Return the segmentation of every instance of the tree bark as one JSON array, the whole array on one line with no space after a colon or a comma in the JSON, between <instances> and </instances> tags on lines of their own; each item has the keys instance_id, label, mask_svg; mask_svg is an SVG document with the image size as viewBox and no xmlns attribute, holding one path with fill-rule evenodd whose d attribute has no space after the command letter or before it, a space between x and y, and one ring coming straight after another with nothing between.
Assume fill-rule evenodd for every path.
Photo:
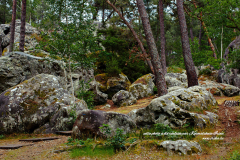
<instances>
[{"instance_id":1,"label":"tree bark","mask_svg":"<svg viewBox=\"0 0 240 160\"><path fill-rule=\"evenodd\" d=\"M184 11L183 6L183 0L177 0L177 9L179 20L181 32L181 38L182 44L183 54L185 65L186 70L187 74L188 82L188 87L189 87L193 86L198 85L198 81L197 76L191 54L189 42L187 27Z\"/></svg>"},{"instance_id":2,"label":"tree bark","mask_svg":"<svg viewBox=\"0 0 240 160\"><path fill-rule=\"evenodd\" d=\"M164 19L163 4L163 0L159 0L159 13L160 29L161 45L161 60L162 68L164 75L167 73L166 64L166 55L165 51L166 41L165 36L164 23Z\"/></svg>"},{"instance_id":3,"label":"tree bark","mask_svg":"<svg viewBox=\"0 0 240 160\"><path fill-rule=\"evenodd\" d=\"M144 4L143 0L137 0L137 4L139 13L141 18L147 42L153 66L155 75L156 86L158 91L158 96L161 96L167 94L168 92L165 80L165 76L161 66L161 64L159 56L155 42L153 36L149 20L147 14Z\"/></svg>"},{"instance_id":4,"label":"tree bark","mask_svg":"<svg viewBox=\"0 0 240 160\"><path fill-rule=\"evenodd\" d=\"M143 56L147 62L147 63L151 70L154 75L154 71L153 66L149 58L148 57L148 56L145 49L144 48L144 47L141 41L138 37L136 32L135 31L128 22L122 15L119 11L111 2L107 0L107 3L117 12L120 17L128 27L132 33L136 41L137 41L140 48L142 52Z\"/></svg>"},{"instance_id":5,"label":"tree bark","mask_svg":"<svg viewBox=\"0 0 240 160\"><path fill-rule=\"evenodd\" d=\"M20 51L24 52L25 35L25 30L26 16L26 0L22 0L22 6L21 21L20 36L20 40L19 49Z\"/></svg>"},{"instance_id":6,"label":"tree bark","mask_svg":"<svg viewBox=\"0 0 240 160\"><path fill-rule=\"evenodd\" d=\"M228 59L228 55L230 51L228 50L231 48L233 48L236 43L236 41L240 39L240 36L239 36L231 42L228 46L225 51L225 54L223 56L224 59Z\"/></svg>"},{"instance_id":7,"label":"tree bark","mask_svg":"<svg viewBox=\"0 0 240 160\"><path fill-rule=\"evenodd\" d=\"M11 29L10 30L11 34L10 37L10 41L9 52L12 52L13 50L14 41L15 27L16 12L16 1L18 0L13 0L12 15Z\"/></svg>"}]
</instances>

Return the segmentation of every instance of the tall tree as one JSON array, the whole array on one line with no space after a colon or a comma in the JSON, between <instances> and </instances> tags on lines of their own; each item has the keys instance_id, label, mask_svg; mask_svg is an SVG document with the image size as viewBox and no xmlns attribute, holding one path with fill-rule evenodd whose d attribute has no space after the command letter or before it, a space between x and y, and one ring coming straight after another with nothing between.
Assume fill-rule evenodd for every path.
<instances>
[{"instance_id":1,"label":"tall tree","mask_svg":"<svg viewBox=\"0 0 240 160\"><path fill-rule=\"evenodd\" d=\"M161 60L162 68L165 75L167 73L166 64L166 56L165 49L166 41L165 36L164 21L163 3L163 0L159 0L159 13L160 29L161 45Z\"/></svg>"},{"instance_id":2,"label":"tall tree","mask_svg":"<svg viewBox=\"0 0 240 160\"><path fill-rule=\"evenodd\" d=\"M22 6L21 21L20 36L20 40L19 49L20 51L24 52L25 35L25 30L26 16L26 0L22 0Z\"/></svg>"},{"instance_id":3,"label":"tall tree","mask_svg":"<svg viewBox=\"0 0 240 160\"><path fill-rule=\"evenodd\" d=\"M154 72L153 66L149 58L148 57L148 56L144 47L141 41L138 37L136 32L135 31L129 23L120 12L115 6L116 5L112 4L109 0L107 0L107 2L115 11L116 12L117 12L119 16L124 22L128 27L132 33L134 37L138 43L139 46L142 52L144 58L147 62L147 63L150 68L152 72L153 74Z\"/></svg>"},{"instance_id":4,"label":"tall tree","mask_svg":"<svg viewBox=\"0 0 240 160\"><path fill-rule=\"evenodd\" d=\"M156 45L154 39L151 28L147 13L145 8L143 0L137 0L137 4L139 13L141 18L147 43L151 57L152 64L154 69L155 77L156 84L158 92L158 96L160 96L164 95L168 93L164 75L164 71L162 69L160 60Z\"/></svg>"},{"instance_id":5,"label":"tall tree","mask_svg":"<svg viewBox=\"0 0 240 160\"><path fill-rule=\"evenodd\" d=\"M196 72L193 61L190 49L189 39L188 34L186 21L184 11L183 4L183 0L177 0L177 9L180 26L181 32L181 38L182 44L183 54L185 65L186 70L187 74L188 82L188 87L189 87L193 86L198 85L198 81Z\"/></svg>"},{"instance_id":6,"label":"tall tree","mask_svg":"<svg viewBox=\"0 0 240 160\"><path fill-rule=\"evenodd\" d=\"M13 0L12 15L12 19L10 33L11 31L10 40L9 52L12 52L13 50L14 41L15 27L16 12L16 4L17 0Z\"/></svg>"}]
</instances>

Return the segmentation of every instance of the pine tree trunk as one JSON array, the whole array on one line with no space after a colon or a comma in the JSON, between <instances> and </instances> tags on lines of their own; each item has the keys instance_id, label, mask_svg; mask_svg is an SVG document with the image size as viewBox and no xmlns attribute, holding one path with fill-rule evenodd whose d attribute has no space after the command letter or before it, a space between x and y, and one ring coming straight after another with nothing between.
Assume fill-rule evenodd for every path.
<instances>
[{"instance_id":1,"label":"pine tree trunk","mask_svg":"<svg viewBox=\"0 0 240 160\"><path fill-rule=\"evenodd\" d=\"M16 1L18 0L13 0L12 15L12 19L10 33L11 31L10 39L9 52L12 52L13 50L14 45L14 41L15 27L16 12Z\"/></svg>"},{"instance_id":2,"label":"pine tree trunk","mask_svg":"<svg viewBox=\"0 0 240 160\"><path fill-rule=\"evenodd\" d=\"M198 85L198 81L197 76L191 54L189 42L187 27L184 11L183 6L183 0L177 0L177 9L179 20L181 31L181 38L182 44L183 54L185 65L186 70L187 74L188 82L188 87L189 87L193 86Z\"/></svg>"},{"instance_id":3,"label":"pine tree trunk","mask_svg":"<svg viewBox=\"0 0 240 160\"><path fill-rule=\"evenodd\" d=\"M166 56L165 49L166 43L165 36L164 21L163 3L163 0L159 0L159 13L160 29L161 45L161 61L163 73L165 74L167 73L166 64Z\"/></svg>"},{"instance_id":4,"label":"pine tree trunk","mask_svg":"<svg viewBox=\"0 0 240 160\"><path fill-rule=\"evenodd\" d=\"M22 6L21 21L20 35L20 39L19 50L23 52L24 52L25 37L25 30L26 16L26 0L22 0Z\"/></svg>"},{"instance_id":5,"label":"pine tree trunk","mask_svg":"<svg viewBox=\"0 0 240 160\"><path fill-rule=\"evenodd\" d=\"M161 96L167 94L168 92L165 80L165 76L163 71L156 45L154 40L150 24L147 14L144 4L143 0L137 0L137 4L139 13L142 21L146 39L151 57L152 63L154 69L156 85L158 92L158 96Z\"/></svg>"},{"instance_id":6,"label":"pine tree trunk","mask_svg":"<svg viewBox=\"0 0 240 160\"><path fill-rule=\"evenodd\" d=\"M128 22L122 15L116 7L109 1L106 2L117 12L120 17L128 27L132 33L136 41L137 41L140 48L142 52L143 56L147 62L147 63L151 70L154 75L154 71L153 66L149 58L148 57L148 56L141 41L138 37L137 33L135 31Z\"/></svg>"}]
</instances>

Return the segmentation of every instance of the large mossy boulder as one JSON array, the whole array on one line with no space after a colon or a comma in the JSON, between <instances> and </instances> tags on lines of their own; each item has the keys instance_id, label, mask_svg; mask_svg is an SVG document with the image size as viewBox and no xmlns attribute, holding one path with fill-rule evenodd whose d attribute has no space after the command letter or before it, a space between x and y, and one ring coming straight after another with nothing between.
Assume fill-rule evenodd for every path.
<instances>
[{"instance_id":1,"label":"large mossy boulder","mask_svg":"<svg viewBox=\"0 0 240 160\"><path fill-rule=\"evenodd\" d=\"M120 107L123 106L128 106L132 105L137 102L136 98L129 92L127 91L121 90L115 94L112 99L113 103L116 105Z\"/></svg>"},{"instance_id":2,"label":"large mossy boulder","mask_svg":"<svg viewBox=\"0 0 240 160\"><path fill-rule=\"evenodd\" d=\"M136 126L136 125L130 117L124 114L122 114L114 112L107 112L96 110L83 110L78 116L76 121L73 127L73 131L72 136L74 138L80 139L85 138L97 136L104 137L108 136L106 135L105 135L104 131L99 128L103 126L103 124L107 124L111 130L111 136L115 135L117 128L122 129L124 134L131 132Z\"/></svg>"},{"instance_id":3,"label":"large mossy boulder","mask_svg":"<svg viewBox=\"0 0 240 160\"><path fill-rule=\"evenodd\" d=\"M45 74L40 74L13 87L7 90L0 95L0 134L12 133L21 132L21 133L25 132L29 133L33 132L40 133L52 133L56 131L63 130L71 130L74 122L74 114L78 114L82 110L87 108L87 104L83 100L75 99L75 106L73 106L73 98L67 91L63 89L60 83L60 79L56 76Z\"/></svg>"},{"instance_id":4,"label":"large mossy boulder","mask_svg":"<svg viewBox=\"0 0 240 160\"><path fill-rule=\"evenodd\" d=\"M122 73L115 77L110 77L105 73L94 76L96 80L99 84L98 87L101 92L108 94L108 98L110 98L111 99L115 93L116 94L118 91L123 90L128 90L131 83L126 75Z\"/></svg>"},{"instance_id":5,"label":"large mossy boulder","mask_svg":"<svg viewBox=\"0 0 240 160\"><path fill-rule=\"evenodd\" d=\"M209 91L214 95L220 96L224 95L230 97L235 96L240 94L240 89L238 87L231 85L222 83L218 83L213 81L199 81L199 85L202 87L206 88Z\"/></svg>"},{"instance_id":6,"label":"large mossy boulder","mask_svg":"<svg viewBox=\"0 0 240 160\"><path fill-rule=\"evenodd\" d=\"M216 101L213 97L211 93L204 89L198 86L194 86L187 89L180 89L171 92L165 95L152 100L148 106L144 108L133 110L127 114L134 120L139 127L149 127L154 124L161 123L167 125L171 127L181 127L185 124L190 124L200 128L203 128L207 126L214 125L217 121L217 115L213 113L212 114L208 113L206 115L202 114L194 113L194 111L204 110L212 106L216 105Z\"/></svg>"},{"instance_id":7,"label":"large mossy boulder","mask_svg":"<svg viewBox=\"0 0 240 160\"><path fill-rule=\"evenodd\" d=\"M14 86L18 85L18 84L35 76L42 73L49 74L56 76L58 76L60 80L60 83L64 89L71 90L71 81L69 71L65 69L65 63L61 61L51 59L47 60L40 57L33 56L25 53L23 52L16 52L6 56L0 57L0 93ZM79 68L76 68L72 73L72 78L74 86L76 93L79 86L79 80L84 80L84 82L86 82L94 78L94 74L93 69L89 69L87 70Z\"/></svg>"},{"instance_id":8,"label":"large mossy boulder","mask_svg":"<svg viewBox=\"0 0 240 160\"><path fill-rule=\"evenodd\" d=\"M150 74L145 75L139 78L130 86L128 91L137 99L143 98L144 97L148 97L154 94L154 93L153 89L155 85L154 82L155 77L154 75L150 73Z\"/></svg>"}]
</instances>

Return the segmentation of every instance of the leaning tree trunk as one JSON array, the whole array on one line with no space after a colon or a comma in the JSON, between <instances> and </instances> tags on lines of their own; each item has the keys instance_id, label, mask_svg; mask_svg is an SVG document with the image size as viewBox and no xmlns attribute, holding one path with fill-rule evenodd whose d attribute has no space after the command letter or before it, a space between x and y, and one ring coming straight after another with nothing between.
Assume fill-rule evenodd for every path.
<instances>
[{"instance_id":1,"label":"leaning tree trunk","mask_svg":"<svg viewBox=\"0 0 240 160\"><path fill-rule=\"evenodd\" d=\"M20 51L24 52L25 35L25 30L26 16L26 0L22 0L22 6L21 21L20 36L20 40L19 49Z\"/></svg>"},{"instance_id":2,"label":"leaning tree trunk","mask_svg":"<svg viewBox=\"0 0 240 160\"><path fill-rule=\"evenodd\" d=\"M187 74L188 82L188 87L189 87L193 86L198 85L198 81L196 72L193 61L190 49L190 46L189 41L187 28L185 16L183 6L183 0L177 0L177 9L179 20L181 32L181 37L183 53L185 65L186 70Z\"/></svg>"},{"instance_id":3,"label":"leaning tree trunk","mask_svg":"<svg viewBox=\"0 0 240 160\"><path fill-rule=\"evenodd\" d=\"M15 27L16 12L16 0L13 0L12 15L12 19L10 33L11 31L10 39L9 52L12 52L13 50L14 41Z\"/></svg>"},{"instance_id":4,"label":"leaning tree trunk","mask_svg":"<svg viewBox=\"0 0 240 160\"><path fill-rule=\"evenodd\" d=\"M107 3L117 12L120 17L128 27L132 33L136 41L137 41L140 48L142 52L144 58L147 62L147 63L151 70L154 75L154 71L153 66L149 58L148 57L148 56L141 41L138 37L136 32L135 31L125 18L123 16L120 12L111 2L107 0Z\"/></svg>"},{"instance_id":5,"label":"leaning tree trunk","mask_svg":"<svg viewBox=\"0 0 240 160\"><path fill-rule=\"evenodd\" d=\"M160 29L161 45L161 62L164 75L165 74L167 73L166 64L166 57L165 48L166 42L165 38L164 23L164 19L163 4L163 0L159 0L159 13Z\"/></svg>"},{"instance_id":6,"label":"leaning tree trunk","mask_svg":"<svg viewBox=\"0 0 240 160\"><path fill-rule=\"evenodd\" d=\"M160 96L164 95L168 93L164 75L164 71L162 69L160 60L156 45L154 40L150 24L147 14L144 4L143 0L137 0L137 4L139 13L142 21L146 39L151 57L152 63L154 69L155 77L156 84L158 92L158 96Z\"/></svg>"}]
</instances>

